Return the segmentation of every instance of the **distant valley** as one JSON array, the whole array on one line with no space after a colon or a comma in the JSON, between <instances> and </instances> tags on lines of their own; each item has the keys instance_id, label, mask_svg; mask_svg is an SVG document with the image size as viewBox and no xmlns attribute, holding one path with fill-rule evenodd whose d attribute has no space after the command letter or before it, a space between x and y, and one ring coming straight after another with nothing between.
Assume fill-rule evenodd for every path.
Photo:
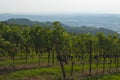
<instances>
[{"instance_id":1,"label":"distant valley","mask_svg":"<svg viewBox=\"0 0 120 80\"><path fill-rule=\"evenodd\" d=\"M87 33L98 34L96 33L101 32L105 34L113 34L116 32L114 30L110 30L102 27L87 27L87 26L75 27L77 26L73 27L69 26L61 23L61 26L63 26L67 32L78 34L81 33ZM46 22L32 21L28 19L22 18L11 18L13 19L9 19L5 21L0 21L2 22L9 25L14 25L23 26L27 26L32 27L37 25L43 27L48 26L48 27L52 26L52 22Z\"/></svg>"},{"instance_id":2,"label":"distant valley","mask_svg":"<svg viewBox=\"0 0 120 80\"><path fill-rule=\"evenodd\" d=\"M76 27L75 26L79 27L84 25L90 27L101 27L113 30L119 32L120 32L120 15L116 14L88 14L72 15L21 15L5 14L0 14L0 21L9 20L7 19L16 18L25 18L33 21L46 22L50 22L59 21L64 24L67 25L72 26Z\"/></svg>"}]
</instances>

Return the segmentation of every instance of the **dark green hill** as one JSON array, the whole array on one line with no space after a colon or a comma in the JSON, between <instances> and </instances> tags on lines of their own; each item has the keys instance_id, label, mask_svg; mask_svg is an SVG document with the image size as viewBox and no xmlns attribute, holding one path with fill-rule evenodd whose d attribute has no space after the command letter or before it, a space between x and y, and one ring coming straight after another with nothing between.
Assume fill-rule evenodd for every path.
<instances>
[{"instance_id":1,"label":"dark green hill","mask_svg":"<svg viewBox=\"0 0 120 80\"><path fill-rule=\"evenodd\" d=\"M10 24L22 25L31 26L37 25L46 26L44 25L49 26L53 23L48 22L44 22L32 21L28 19L22 18L17 18L15 19L9 19L6 21L4 21L5 23Z\"/></svg>"},{"instance_id":2,"label":"dark green hill","mask_svg":"<svg viewBox=\"0 0 120 80\"><path fill-rule=\"evenodd\" d=\"M99 27L101 28L93 27L88 27L84 26L80 27L71 27L64 24L60 24L63 26L64 26L67 31L73 33L78 33L76 34L83 33L90 33L95 34L99 32L102 32L106 34L112 34L116 32L112 30L109 30L105 28ZM31 27L35 25L46 26L51 26L52 24L52 22L44 22L32 21L28 19L22 18L18 18L14 19L9 19L6 21L2 21L8 24L12 24L15 25L13 24L18 25L23 25L30 26Z\"/></svg>"},{"instance_id":3,"label":"dark green hill","mask_svg":"<svg viewBox=\"0 0 120 80\"><path fill-rule=\"evenodd\" d=\"M116 32L112 30L109 30L105 28L99 27L101 28L93 27L89 27L83 26L81 27L66 27L66 30L70 32L79 34L80 33L87 33L98 34L96 33L101 32L105 34L114 34Z\"/></svg>"}]
</instances>

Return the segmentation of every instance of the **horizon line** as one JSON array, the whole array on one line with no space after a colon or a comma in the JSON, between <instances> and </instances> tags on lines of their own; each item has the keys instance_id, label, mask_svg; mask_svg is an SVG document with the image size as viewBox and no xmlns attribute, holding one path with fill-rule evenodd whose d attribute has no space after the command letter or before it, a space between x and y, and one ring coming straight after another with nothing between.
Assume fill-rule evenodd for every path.
<instances>
[{"instance_id":1,"label":"horizon line","mask_svg":"<svg viewBox=\"0 0 120 80\"><path fill-rule=\"evenodd\" d=\"M0 14L9 15L106 15L104 14L109 15L120 15L120 13L43 13L45 14L41 13L43 14L39 13L0 13Z\"/></svg>"}]
</instances>

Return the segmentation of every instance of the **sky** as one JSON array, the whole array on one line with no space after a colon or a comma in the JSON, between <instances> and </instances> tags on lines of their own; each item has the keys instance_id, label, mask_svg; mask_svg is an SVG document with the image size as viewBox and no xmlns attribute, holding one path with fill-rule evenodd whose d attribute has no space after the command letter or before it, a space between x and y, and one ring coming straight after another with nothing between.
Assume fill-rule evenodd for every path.
<instances>
[{"instance_id":1,"label":"sky","mask_svg":"<svg viewBox=\"0 0 120 80\"><path fill-rule=\"evenodd\" d=\"M22 14L72 14L89 13L109 13L120 14L120 0L0 0L0 13L5 13Z\"/></svg>"}]
</instances>

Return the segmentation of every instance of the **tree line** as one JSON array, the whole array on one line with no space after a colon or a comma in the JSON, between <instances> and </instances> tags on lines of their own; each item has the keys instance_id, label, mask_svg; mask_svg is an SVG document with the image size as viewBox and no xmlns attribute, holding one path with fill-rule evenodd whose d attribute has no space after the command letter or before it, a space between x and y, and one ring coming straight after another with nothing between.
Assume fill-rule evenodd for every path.
<instances>
[{"instance_id":1,"label":"tree line","mask_svg":"<svg viewBox=\"0 0 120 80\"><path fill-rule=\"evenodd\" d=\"M38 25L31 27L27 26L13 25L9 25L4 23L0 23L0 56L10 56L13 60L13 65L15 65L15 55L18 55L16 54L21 53L21 59L23 54L25 55L25 59L26 65L28 62L28 58L29 54L34 52L37 54L38 54L39 59L38 64L41 65L40 61L40 57L45 53L47 53L48 59L47 57L48 62L48 66L50 64L54 65L55 63L55 59L56 57L60 65L62 73L64 79L66 79L66 74L65 70L64 65L70 63L71 65L71 76L72 76L74 69L74 65L79 63L82 68L81 72L84 73L84 68L86 63L89 64L89 74L93 73L92 72L92 64L96 64L96 74L99 70L98 69L100 64L102 64L102 72L104 73L106 70L106 65L109 65L109 72L111 72L112 66L114 63L116 72L120 71L119 70L119 66L120 50L120 39L117 33L113 34L106 35L103 33L98 33L95 35L88 33L84 34L80 34L68 33L60 24L60 22L56 21L50 26L36 26ZM52 60L50 63L50 59L52 54Z\"/></svg>"}]
</instances>

